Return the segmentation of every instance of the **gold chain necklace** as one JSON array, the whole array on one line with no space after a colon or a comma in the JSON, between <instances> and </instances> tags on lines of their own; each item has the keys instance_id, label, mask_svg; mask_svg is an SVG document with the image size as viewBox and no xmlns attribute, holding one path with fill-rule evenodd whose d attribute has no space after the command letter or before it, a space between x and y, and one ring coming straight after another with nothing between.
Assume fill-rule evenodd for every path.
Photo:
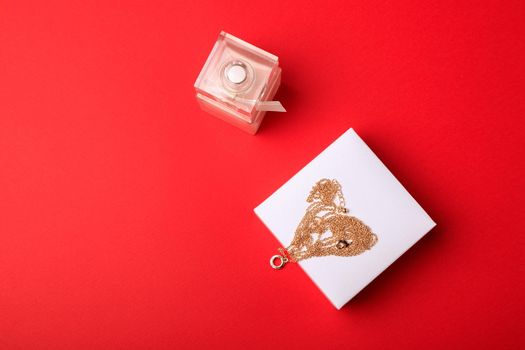
<instances>
[{"instance_id":1,"label":"gold chain necklace","mask_svg":"<svg viewBox=\"0 0 525 350\"><path fill-rule=\"evenodd\" d=\"M309 205L304 216L296 229L294 237L291 243L286 249L279 248L280 255L271 256L270 265L275 269L281 269L287 262L296 262L313 257L330 256L353 256L358 255L371 248L377 242L378 238L367 225L357 218L348 214L348 210L345 206L345 201L342 193L341 186L337 180L320 179L313 187L307 199Z\"/></svg>"}]
</instances>

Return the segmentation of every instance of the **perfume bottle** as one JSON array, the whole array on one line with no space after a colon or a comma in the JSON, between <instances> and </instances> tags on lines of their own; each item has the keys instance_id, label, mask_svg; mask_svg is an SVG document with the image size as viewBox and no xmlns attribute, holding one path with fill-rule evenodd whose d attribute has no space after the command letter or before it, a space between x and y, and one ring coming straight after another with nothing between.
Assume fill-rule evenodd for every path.
<instances>
[{"instance_id":1,"label":"perfume bottle","mask_svg":"<svg viewBox=\"0 0 525 350\"><path fill-rule=\"evenodd\" d=\"M272 100L280 84L281 70L277 57L246 42L222 31L195 83L196 97L202 109L252 134L256 133L267 111L286 112L280 102Z\"/></svg>"}]
</instances>

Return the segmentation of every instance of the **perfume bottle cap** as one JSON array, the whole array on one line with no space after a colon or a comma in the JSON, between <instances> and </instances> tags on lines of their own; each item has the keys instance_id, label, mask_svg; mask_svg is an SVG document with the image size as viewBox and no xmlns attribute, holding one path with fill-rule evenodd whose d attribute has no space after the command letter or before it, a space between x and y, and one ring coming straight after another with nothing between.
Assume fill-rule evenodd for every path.
<instances>
[{"instance_id":1,"label":"perfume bottle cap","mask_svg":"<svg viewBox=\"0 0 525 350\"><path fill-rule=\"evenodd\" d=\"M242 65L236 64L229 67L228 68L226 74L228 80L235 84L240 84L246 80L247 76L247 71Z\"/></svg>"}]
</instances>

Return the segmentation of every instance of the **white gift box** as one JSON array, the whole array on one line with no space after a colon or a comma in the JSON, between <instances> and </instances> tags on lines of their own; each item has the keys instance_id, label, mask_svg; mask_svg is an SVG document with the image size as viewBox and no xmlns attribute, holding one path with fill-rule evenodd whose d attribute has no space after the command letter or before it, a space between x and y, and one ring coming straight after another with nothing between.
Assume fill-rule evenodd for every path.
<instances>
[{"instance_id":1,"label":"white gift box","mask_svg":"<svg viewBox=\"0 0 525 350\"><path fill-rule=\"evenodd\" d=\"M376 234L378 239L373 247L356 256L331 256L313 257L297 262L301 267L338 310L351 299L430 230L434 227L435 223L357 134L351 128L340 137L254 210L257 215L285 248L292 242L297 226L303 217L309 204L306 200L314 184L322 179L336 179L340 184L350 215L359 218ZM281 270L276 270L275 273L285 273L290 266L286 266ZM277 254L277 250L269 252L269 256Z\"/></svg>"}]
</instances>

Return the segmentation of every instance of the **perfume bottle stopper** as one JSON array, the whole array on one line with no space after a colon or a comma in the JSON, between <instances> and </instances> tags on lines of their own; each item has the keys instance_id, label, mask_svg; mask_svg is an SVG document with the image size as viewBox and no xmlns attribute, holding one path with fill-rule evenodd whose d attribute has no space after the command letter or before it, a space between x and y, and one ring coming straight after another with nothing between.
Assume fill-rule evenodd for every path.
<instances>
[{"instance_id":1,"label":"perfume bottle stopper","mask_svg":"<svg viewBox=\"0 0 525 350\"><path fill-rule=\"evenodd\" d=\"M228 68L227 73L227 77L231 82L235 84L239 84L245 81L247 74L246 70L242 65L236 64Z\"/></svg>"}]
</instances>

